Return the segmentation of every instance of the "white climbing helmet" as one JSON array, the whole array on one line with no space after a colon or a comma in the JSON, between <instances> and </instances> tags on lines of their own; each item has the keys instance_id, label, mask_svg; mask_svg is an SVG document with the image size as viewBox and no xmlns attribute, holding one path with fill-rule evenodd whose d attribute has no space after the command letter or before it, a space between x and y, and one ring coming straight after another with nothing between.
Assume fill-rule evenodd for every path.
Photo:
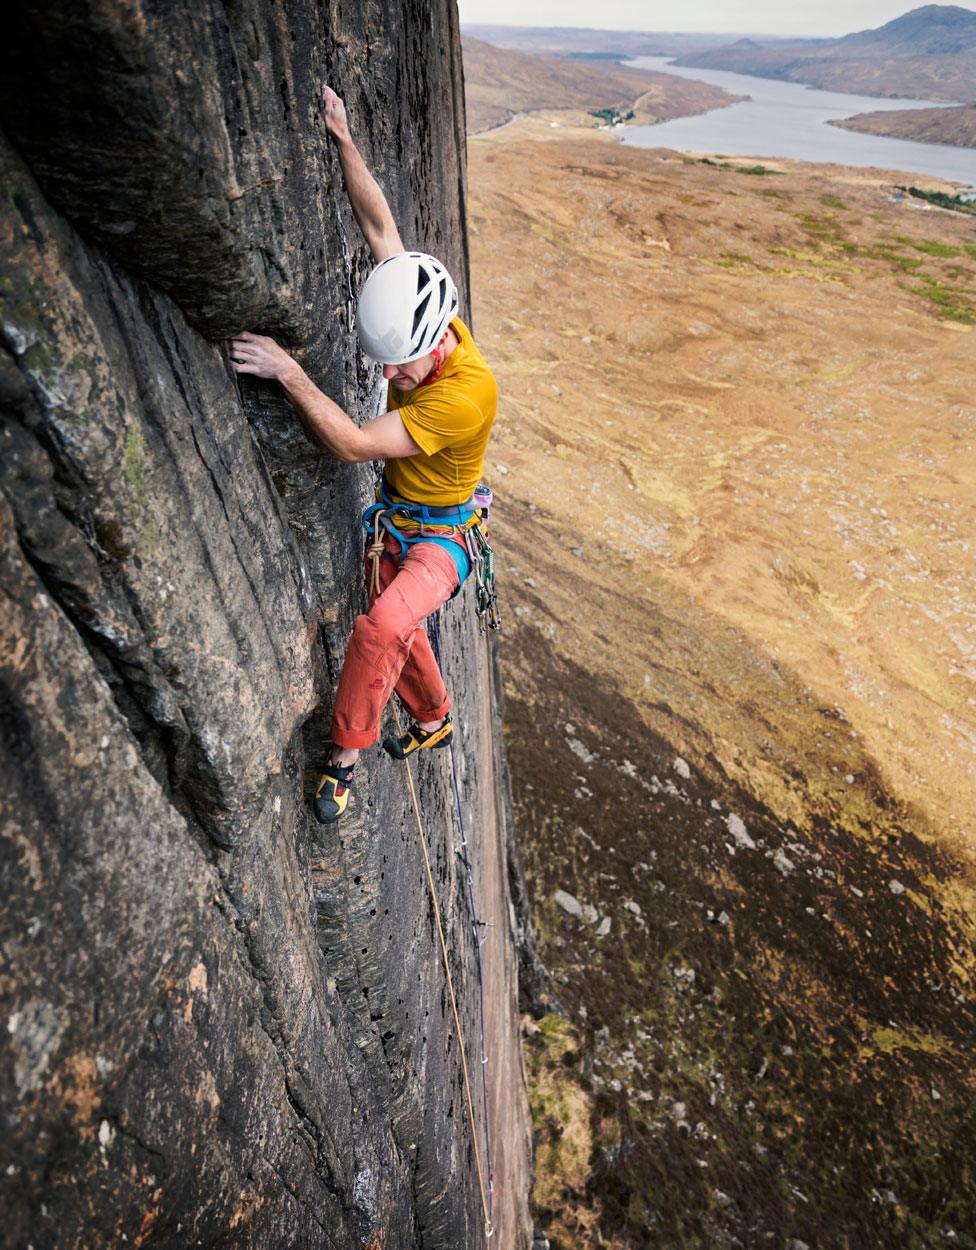
<instances>
[{"instance_id":1,"label":"white climbing helmet","mask_svg":"<svg viewBox=\"0 0 976 1250\"><path fill-rule=\"evenodd\" d=\"M406 364L432 352L458 311L457 289L449 273L435 257L420 252L403 252L388 257L374 268L360 293L357 309L357 332L365 353L382 364Z\"/></svg>"}]
</instances>

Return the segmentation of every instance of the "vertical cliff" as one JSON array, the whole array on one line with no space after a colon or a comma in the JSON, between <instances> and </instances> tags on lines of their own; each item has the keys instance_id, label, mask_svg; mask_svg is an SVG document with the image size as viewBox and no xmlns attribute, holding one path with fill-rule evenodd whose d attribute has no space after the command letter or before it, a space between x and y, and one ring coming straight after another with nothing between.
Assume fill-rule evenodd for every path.
<instances>
[{"instance_id":1,"label":"vertical cliff","mask_svg":"<svg viewBox=\"0 0 976 1250\"><path fill-rule=\"evenodd\" d=\"M352 301L369 267L321 121L319 89L328 80L346 97L356 137L389 197L405 241L439 254L466 287L464 131L457 15L452 0L407 0L399 6L313 2L33 0L9 21L0 62L3 186L0 378L0 846L5 887L1 967L4 1245L44 1247L480 1247L484 1236L472 1144L436 936L401 767L374 751L361 767L356 811L327 831L310 822L308 804L346 638L362 600L356 515L370 491L370 466L341 466L311 444L273 385L232 378L221 340L242 327L275 334L337 402L365 417L375 411L379 379L355 349ZM517 1040L516 977L505 810L490 656L464 595L442 617L445 668L458 705L461 791L481 916L493 924L484 948L497 1246L527 1246L528 1125ZM478 1078L478 988L447 760L417 766L440 897L445 910L470 1059Z\"/></svg>"}]
</instances>

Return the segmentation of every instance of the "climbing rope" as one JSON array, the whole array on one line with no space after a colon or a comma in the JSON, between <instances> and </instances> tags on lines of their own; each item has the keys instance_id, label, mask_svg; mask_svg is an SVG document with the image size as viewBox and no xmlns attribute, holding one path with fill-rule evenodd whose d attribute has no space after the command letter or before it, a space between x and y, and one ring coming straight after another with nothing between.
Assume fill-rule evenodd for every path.
<instances>
[{"instance_id":1,"label":"climbing rope","mask_svg":"<svg viewBox=\"0 0 976 1250\"><path fill-rule=\"evenodd\" d=\"M426 875L434 912L461 1061L468 1116L471 1127L486 1239L490 1239L494 1231L491 1215L491 1180L486 1184L473 1105L469 1072L456 996L449 960L448 949L430 859L422 815L409 759L405 760L408 786L417 824L418 836L422 850ZM403 735L398 708L393 704L398 737Z\"/></svg>"},{"instance_id":2,"label":"climbing rope","mask_svg":"<svg viewBox=\"0 0 976 1250\"><path fill-rule=\"evenodd\" d=\"M483 1116L485 1152L489 1181L488 1189L490 1209L494 1189L487 1072L488 1057L486 1044L484 979L481 947L487 938L481 931L489 926L478 918L474 884L472 862L468 855L468 846L465 830L454 736L452 735L449 746L453 787L460 840L458 854L465 869L468 902L474 945L476 967L479 987L479 1013ZM431 617L431 632L435 657L443 680L443 667L440 642L439 612L435 612Z\"/></svg>"},{"instance_id":3,"label":"climbing rope","mask_svg":"<svg viewBox=\"0 0 976 1250\"><path fill-rule=\"evenodd\" d=\"M383 513L377 511L373 517L373 541L367 545L367 554L371 564L369 595L369 602L381 594L380 561L384 553L384 536L381 530Z\"/></svg>"}]
</instances>

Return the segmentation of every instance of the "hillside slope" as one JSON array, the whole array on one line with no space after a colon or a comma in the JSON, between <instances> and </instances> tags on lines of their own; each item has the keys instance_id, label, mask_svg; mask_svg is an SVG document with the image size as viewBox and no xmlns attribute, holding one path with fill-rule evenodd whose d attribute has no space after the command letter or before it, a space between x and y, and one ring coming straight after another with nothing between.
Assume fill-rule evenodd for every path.
<instances>
[{"instance_id":1,"label":"hillside slope","mask_svg":"<svg viewBox=\"0 0 976 1250\"><path fill-rule=\"evenodd\" d=\"M543 110L582 110L612 109L621 113L633 109L636 120L649 123L703 112L732 103L738 98L715 87L649 71L632 69L610 62L592 64L555 57L530 55L502 48L465 36L463 42L467 128L470 135L502 124L519 112Z\"/></svg>"},{"instance_id":2,"label":"hillside slope","mask_svg":"<svg viewBox=\"0 0 976 1250\"><path fill-rule=\"evenodd\" d=\"M475 1138L464 1107L459 1057L403 769L375 750L360 765L353 811L338 827L320 828L309 815L343 649L363 597L358 514L371 489L372 466L343 466L311 443L277 387L231 373L223 339L244 327L279 335L329 395L360 417L375 412L379 380L353 338L353 296L370 268L321 119L321 82L332 82L348 100L353 127L409 241L443 255L467 294L464 145L456 5L443 0L332 9L310 3L124 6L88 1L21 4L0 50L3 190L0 382L0 854L4 865L0 1185L4 1246L54 1250L219 1246L245 1250L438 1250L487 1242L472 1150L485 1129L479 1098ZM441 620L445 662L457 707L459 763L479 914L492 924L484 950L496 1240L527 1250L529 1133L516 1031L516 960L508 880L510 827L489 649L461 600ZM417 768L472 1070L479 1076L479 982L446 758Z\"/></svg>"},{"instance_id":3,"label":"hillside slope","mask_svg":"<svg viewBox=\"0 0 976 1250\"><path fill-rule=\"evenodd\" d=\"M972 701L976 502L972 376L976 357L976 252L969 218L892 203L877 173L801 165L763 176L592 140L520 142L510 131L470 144L472 270L490 300L475 306L506 395L495 448L498 527L509 641L503 652L508 740L526 870L543 955L569 1019L551 1013L525 1026L537 1144L536 1213L555 1250L798 1247L826 1250L973 1250L976 1224L976 1084L970 1050L976 1031L976 717Z\"/></svg>"},{"instance_id":4,"label":"hillside slope","mask_svg":"<svg viewBox=\"0 0 976 1250\"><path fill-rule=\"evenodd\" d=\"M681 65L710 68L805 83L833 91L880 96L971 102L976 81L976 12L949 5L927 5L910 12L878 28L830 40L804 40L767 45L753 40L743 40L708 51L688 54L678 60Z\"/></svg>"}]
</instances>

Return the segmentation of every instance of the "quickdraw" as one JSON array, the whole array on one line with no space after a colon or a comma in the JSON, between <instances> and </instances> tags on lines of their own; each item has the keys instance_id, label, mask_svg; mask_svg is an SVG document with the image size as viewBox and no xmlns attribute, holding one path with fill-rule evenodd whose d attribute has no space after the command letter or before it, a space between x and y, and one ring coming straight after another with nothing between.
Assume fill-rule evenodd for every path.
<instances>
[{"instance_id":1,"label":"quickdraw","mask_svg":"<svg viewBox=\"0 0 976 1250\"><path fill-rule=\"evenodd\" d=\"M475 611L484 628L498 630L501 626L500 614L498 610L494 571L494 553L487 539L486 528L479 526L465 532L465 541L476 582Z\"/></svg>"}]
</instances>

